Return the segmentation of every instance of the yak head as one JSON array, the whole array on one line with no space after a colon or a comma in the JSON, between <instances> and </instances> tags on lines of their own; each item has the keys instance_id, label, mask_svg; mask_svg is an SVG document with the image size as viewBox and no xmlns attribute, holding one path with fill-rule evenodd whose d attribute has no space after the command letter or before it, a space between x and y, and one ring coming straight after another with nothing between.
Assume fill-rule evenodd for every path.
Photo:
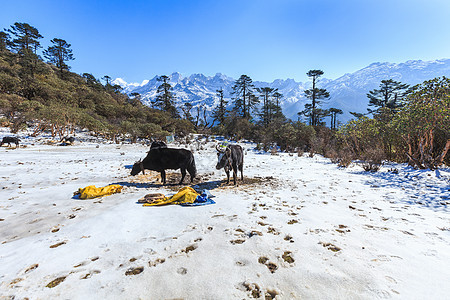
<instances>
[{"instance_id":1,"label":"yak head","mask_svg":"<svg viewBox=\"0 0 450 300\"><path fill-rule=\"evenodd\" d=\"M134 176L138 174L138 173L142 171L145 176L145 174L143 164L141 160L140 160L134 164L131 171L131 175Z\"/></svg>"},{"instance_id":2,"label":"yak head","mask_svg":"<svg viewBox=\"0 0 450 300\"><path fill-rule=\"evenodd\" d=\"M226 167L230 164L231 150L229 147L224 148L226 149L221 149L217 144L216 149L217 151L218 161L216 165L216 169L218 170L222 168Z\"/></svg>"}]
</instances>

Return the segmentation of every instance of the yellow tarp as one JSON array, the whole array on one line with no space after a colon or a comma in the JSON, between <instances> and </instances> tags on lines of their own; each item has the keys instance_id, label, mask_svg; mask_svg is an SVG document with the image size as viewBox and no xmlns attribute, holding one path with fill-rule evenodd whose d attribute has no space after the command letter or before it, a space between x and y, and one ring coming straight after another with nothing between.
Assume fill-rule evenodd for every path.
<instances>
[{"instance_id":1,"label":"yellow tarp","mask_svg":"<svg viewBox=\"0 0 450 300\"><path fill-rule=\"evenodd\" d=\"M155 201L151 203L146 203L142 205L144 206L152 206L161 205L174 204L193 203L199 194L192 188L190 187L184 187L178 191L175 195L161 199L155 200Z\"/></svg>"},{"instance_id":2,"label":"yellow tarp","mask_svg":"<svg viewBox=\"0 0 450 300\"><path fill-rule=\"evenodd\" d=\"M109 195L121 192L123 186L119 185L111 185L103 187L98 188L93 185L84 188L80 188L76 193L75 191L75 195L79 194L79 198L82 199L96 198L97 197Z\"/></svg>"}]
</instances>

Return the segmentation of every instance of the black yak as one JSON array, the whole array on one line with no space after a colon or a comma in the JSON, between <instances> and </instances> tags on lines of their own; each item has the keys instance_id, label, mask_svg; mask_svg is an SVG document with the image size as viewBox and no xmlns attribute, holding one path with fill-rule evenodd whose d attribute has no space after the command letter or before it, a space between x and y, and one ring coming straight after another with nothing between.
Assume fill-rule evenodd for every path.
<instances>
[{"instance_id":1,"label":"black yak","mask_svg":"<svg viewBox=\"0 0 450 300\"><path fill-rule=\"evenodd\" d=\"M192 183L197 173L194 157L191 151L184 149L163 148L157 147L150 150L145 158L141 161L136 162L132 167L131 174L133 176L137 175L141 171L145 174L144 170L146 169L156 171L161 173L162 184L166 184L166 176L165 169L181 169L182 176L179 184L182 184L186 174L186 169L190 175Z\"/></svg>"}]
</instances>

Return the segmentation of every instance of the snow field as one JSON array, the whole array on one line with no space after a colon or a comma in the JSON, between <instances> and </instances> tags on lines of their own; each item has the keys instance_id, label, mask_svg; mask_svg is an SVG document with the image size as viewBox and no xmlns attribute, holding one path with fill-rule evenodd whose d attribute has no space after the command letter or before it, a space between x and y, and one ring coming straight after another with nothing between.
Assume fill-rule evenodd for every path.
<instances>
[{"instance_id":1,"label":"snow field","mask_svg":"<svg viewBox=\"0 0 450 300\"><path fill-rule=\"evenodd\" d=\"M253 144L241 143L246 151L244 162L244 176L247 180L237 186L220 184L226 177L223 170L215 170L216 154L213 142L174 146L193 149L199 176L206 182L198 182L197 189L212 185L215 205L196 207L167 206L161 207L143 207L135 202L145 194L159 192L170 194L183 186L162 186L154 180L159 174L131 177L129 166L146 155L149 147L140 145L120 145L86 142L66 147L40 145L25 141L28 147L15 150L1 148L0 175L0 296L36 299L62 298L79 299L240 299L244 298L309 299L363 299L386 298L411 299L445 299L450 293L444 278L450 278L450 266L449 169L442 169L438 172L412 170L402 165L391 165L374 174L363 172L359 166L341 170L319 155L312 158L283 153L272 155L255 151ZM74 191L88 185L104 186L113 183L124 184L122 193L90 200L71 199ZM391 167L399 168L398 174L388 172Z\"/></svg>"}]
</instances>

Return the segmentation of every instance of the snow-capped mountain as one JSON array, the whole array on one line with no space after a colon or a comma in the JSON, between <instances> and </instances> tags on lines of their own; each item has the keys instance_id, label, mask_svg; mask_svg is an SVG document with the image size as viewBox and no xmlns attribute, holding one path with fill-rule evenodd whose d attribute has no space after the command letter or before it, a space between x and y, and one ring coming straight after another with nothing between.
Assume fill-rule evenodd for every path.
<instances>
[{"instance_id":1,"label":"snow-capped mountain","mask_svg":"<svg viewBox=\"0 0 450 300\"><path fill-rule=\"evenodd\" d=\"M374 63L362 69L350 74L346 74L334 80L319 78L318 87L327 89L330 94L330 98L322 102L321 107L326 109L333 107L341 109L345 112L337 118L342 122L346 122L352 117L349 111L354 111L364 113L368 105L368 99L366 95L369 91L377 88L382 80L391 79L412 85L418 84L426 80L441 76L450 77L450 58L432 61L411 60L404 63ZM214 76L206 76L202 74L193 74L184 78L180 73L173 73L169 77L177 99L177 105L182 106L185 102L189 102L195 107L203 104L207 110L211 110L217 105L218 101L216 90L223 89L225 99L231 100L231 92L235 79L219 73ZM266 87L277 88L280 93L284 95L281 106L285 115L293 120L297 120L297 112L301 111L309 101L304 95L304 90L311 87L311 82L297 82L292 79L277 79L272 82L254 81L255 87ZM127 83L119 77L112 82L123 87L125 93L137 92L141 94L142 102L147 105L151 105L151 101L156 97L157 88L160 84L156 76L150 80L144 80L141 84L135 83ZM233 101L229 101L230 106Z\"/></svg>"}]
</instances>

